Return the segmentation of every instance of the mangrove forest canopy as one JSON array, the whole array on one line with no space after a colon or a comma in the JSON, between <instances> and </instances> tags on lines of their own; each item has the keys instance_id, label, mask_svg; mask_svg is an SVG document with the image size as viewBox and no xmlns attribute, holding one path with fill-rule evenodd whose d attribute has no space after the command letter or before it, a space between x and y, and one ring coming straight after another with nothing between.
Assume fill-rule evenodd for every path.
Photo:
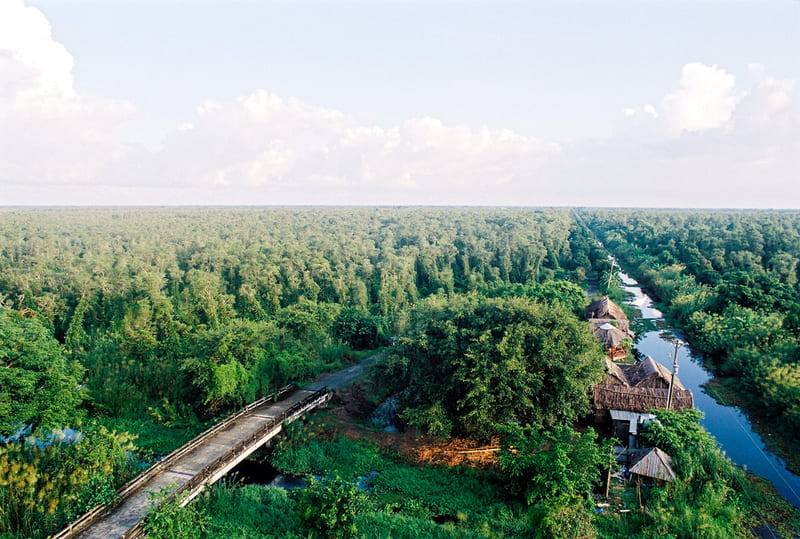
<instances>
[{"instance_id":1,"label":"mangrove forest canopy","mask_svg":"<svg viewBox=\"0 0 800 539\"><path fill-rule=\"evenodd\" d=\"M294 429L274 449L272 460L279 471L314 478L306 489L289 493L260 485L221 484L184 509L166 507L148 523L151 537L214 536L503 537L690 537L699 528L706 537L744 537L767 521L781 533L799 527L796 513L766 487L731 464L697 423L697 411L662 413L660 427L645 435L678 458L675 483L654 486L631 514L603 515L592 510L591 497L614 467L612 444L589 426L592 388L605 374L604 350L583 317L587 286L618 297L607 254L595 234L667 304L671 315L709 359L728 388L771 424L788 448L800 448L800 372L798 364L800 329L800 216L792 213L738 213L581 211L581 219L568 209L414 208L4 208L0 218L0 537L46 537L98 504L112 500L115 488L222 416L287 383L307 381L381 350L368 382L375 401L395 398L402 427L434 439L454 437L498 444L496 464L488 469L421 467L382 447L338 435L332 419ZM374 477L368 491L360 487L366 476Z\"/></svg>"}]
</instances>

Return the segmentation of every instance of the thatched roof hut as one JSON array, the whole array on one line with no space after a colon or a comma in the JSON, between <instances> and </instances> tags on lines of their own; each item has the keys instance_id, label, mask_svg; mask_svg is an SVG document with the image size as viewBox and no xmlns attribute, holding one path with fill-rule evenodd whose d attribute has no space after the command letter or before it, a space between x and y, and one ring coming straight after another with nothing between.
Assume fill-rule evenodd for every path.
<instances>
[{"instance_id":1,"label":"thatched roof hut","mask_svg":"<svg viewBox=\"0 0 800 539\"><path fill-rule=\"evenodd\" d=\"M668 481L675 481L676 475L672 467L672 460L670 456L660 449L656 447L649 450L641 454L632 465L630 469L630 474L635 474L640 477L646 477Z\"/></svg>"},{"instance_id":2,"label":"thatched roof hut","mask_svg":"<svg viewBox=\"0 0 800 539\"><path fill-rule=\"evenodd\" d=\"M593 390L595 410L621 410L637 412L646 412L653 409L666 409L669 390L665 388L635 387L627 387L623 385L596 385ZM671 409L678 410L693 408L693 396L690 390L676 388L673 391Z\"/></svg>"},{"instance_id":3,"label":"thatched roof hut","mask_svg":"<svg viewBox=\"0 0 800 539\"><path fill-rule=\"evenodd\" d=\"M629 327L629 322L627 317L623 310L606 296L593 302L586 307L585 311L587 320L600 319L611 321L616 321L619 328L623 331L627 331Z\"/></svg>"},{"instance_id":4,"label":"thatched roof hut","mask_svg":"<svg viewBox=\"0 0 800 539\"><path fill-rule=\"evenodd\" d=\"M654 360L651 356L646 356L644 360L635 365L623 367L629 384L634 387L668 388L672 377L672 373L668 368ZM676 375L673 386L677 389L685 389Z\"/></svg>"},{"instance_id":5,"label":"thatched roof hut","mask_svg":"<svg viewBox=\"0 0 800 539\"><path fill-rule=\"evenodd\" d=\"M618 364L606 358L605 363L607 374L599 385L606 386L615 386L668 389L672 375L670 370L647 355L644 360L634 365ZM684 390L685 388L676 375L674 389Z\"/></svg>"},{"instance_id":6,"label":"thatched roof hut","mask_svg":"<svg viewBox=\"0 0 800 539\"><path fill-rule=\"evenodd\" d=\"M613 349L618 347L625 339L629 338L628 333L611 325L612 324L605 323L597 328L594 332L594 334L607 349Z\"/></svg>"},{"instance_id":7,"label":"thatched roof hut","mask_svg":"<svg viewBox=\"0 0 800 539\"><path fill-rule=\"evenodd\" d=\"M618 385L626 387L630 387L626 374L620 365L605 357L605 364L607 372L600 385Z\"/></svg>"},{"instance_id":8,"label":"thatched roof hut","mask_svg":"<svg viewBox=\"0 0 800 539\"><path fill-rule=\"evenodd\" d=\"M590 324L593 332L603 325L608 324L614 327L619 327L619 323L617 320L609 318L603 318L599 319L587 319Z\"/></svg>"}]
</instances>

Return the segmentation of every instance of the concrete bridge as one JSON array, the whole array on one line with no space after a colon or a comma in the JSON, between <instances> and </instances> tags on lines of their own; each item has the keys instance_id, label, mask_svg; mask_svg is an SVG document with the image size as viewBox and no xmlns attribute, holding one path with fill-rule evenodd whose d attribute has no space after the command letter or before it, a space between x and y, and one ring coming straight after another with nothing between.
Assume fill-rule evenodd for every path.
<instances>
[{"instance_id":1,"label":"concrete bridge","mask_svg":"<svg viewBox=\"0 0 800 539\"><path fill-rule=\"evenodd\" d=\"M330 397L327 387L317 383L300 390L288 386L251 404L215 425L163 459L117 491L115 501L108 505L98 506L57 534L52 539L80 538L85 539L134 538L143 536L142 521L151 505L150 491L158 492L163 487L176 484L172 496L181 495L184 505L201 492L204 487L217 481L253 452L278 434L284 424L325 403Z\"/></svg>"}]
</instances>

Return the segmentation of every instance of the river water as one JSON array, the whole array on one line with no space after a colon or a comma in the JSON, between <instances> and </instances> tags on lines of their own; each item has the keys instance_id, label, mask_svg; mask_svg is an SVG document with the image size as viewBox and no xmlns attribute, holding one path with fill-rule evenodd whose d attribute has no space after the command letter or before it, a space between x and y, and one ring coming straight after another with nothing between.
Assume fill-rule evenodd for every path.
<instances>
[{"instance_id":1,"label":"river water","mask_svg":"<svg viewBox=\"0 0 800 539\"><path fill-rule=\"evenodd\" d=\"M693 392L695 407L706 414L701 422L705 429L714 436L723 452L735 463L770 481L783 497L800 509L800 477L787 470L785 462L766 447L760 435L753 430L747 417L736 407L722 405L704 391L703 385L712 377L702 366L700 355L695 353L687 345L678 349L679 378L682 384ZM633 296L627 302L640 311L642 319L652 320L657 329L642 332L635 347L642 355L648 355L671 370L674 356L674 336L685 340L680 332L666 326L661 312L653 306L652 301L642 290L637 282L623 272L618 273L623 284L622 288Z\"/></svg>"}]
</instances>

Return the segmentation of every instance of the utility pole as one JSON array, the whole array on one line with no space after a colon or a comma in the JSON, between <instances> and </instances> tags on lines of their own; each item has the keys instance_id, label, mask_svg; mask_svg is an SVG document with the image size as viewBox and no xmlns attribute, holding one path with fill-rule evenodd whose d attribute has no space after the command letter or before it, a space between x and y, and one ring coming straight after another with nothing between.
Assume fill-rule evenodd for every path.
<instances>
[{"instance_id":1,"label":"utility pole","mask_svg":"<svg viewBox=\"0 0 800 539\"><path fill-rule=\"evenodd\" d=\"M673 395L675 378L678 372L678 349L686 343L676 338L674 341L675 348L673 362L673 367L672 374L669 387L667 405L666 409L669 410L671 407L671 403Z\"/></svg>"},{"instance_id":2,"label":"utility pole","mask_svg":"<svg viewBox=\"0 0 800 539\"><path fill-rule=\"evenodd\" d=\"M609 278L607 288L607 292L606 296L610 296L610 289L614 273L613 272L614 267L615 263L615 261L612 257L612 264L611 268L609 272Z\"/></svg>"}]
</instances>

